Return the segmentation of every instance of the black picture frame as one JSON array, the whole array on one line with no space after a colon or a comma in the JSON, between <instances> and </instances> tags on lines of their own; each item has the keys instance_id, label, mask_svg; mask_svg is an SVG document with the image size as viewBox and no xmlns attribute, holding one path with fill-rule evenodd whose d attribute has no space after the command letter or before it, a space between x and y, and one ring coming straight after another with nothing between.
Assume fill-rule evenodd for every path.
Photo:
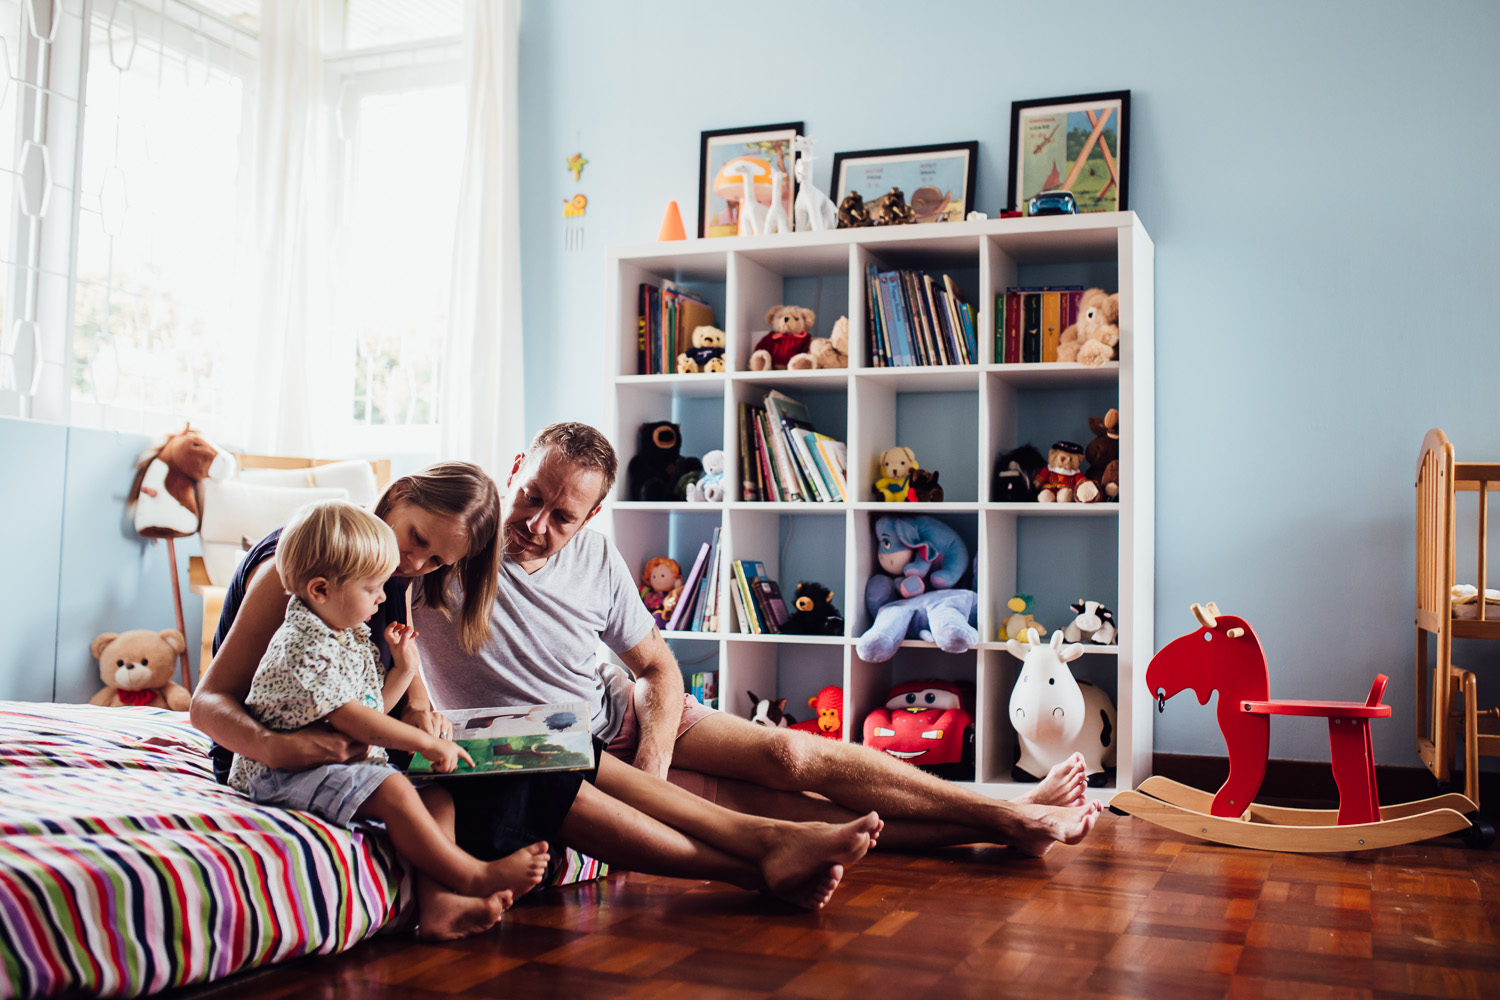
<instances>
[{"instance_id":1,"label":"black picture frame","mask_svg":"<svg viewBox=\"0 0 1500 1000\"><path fill-rule=\"evenodd\" d=\"M939 216L917 220L918 222L963 221L973 209L977 171L978 140L969 141L835 153L830 184L830 196L835 204L841 204L848 191L848 169L852 166L882 166L912 163L935 154L949 154L948 158L962 157L966 161L963 165L963 191L961 211L955 212L942 207L952 204L946 200L938 207ZM911 207L915 192L923 185L911 185L908 180L907 186L897 183L890 185L901 188L906 201ZM866 201L872 200L868 192L861 191ZM883 188L874 196L878 197L886 192Z\"/></svg>"},{"instance_id":2,"label":"black picture frame","mask_svg":"<svg viewBox=\"0 0 1500 1000\"><path fill-rule=\"evenodd\" d=\"M710 187L710 166L716 147L734 145L738 136L740 142L752 141L752 137L776 135L775 142L786 141L784 169L786 173L786 189L784 196L788 219L792 218L792 207L795 203L796 185L791 138L804 134L804 123L799 121L758 126L702 131L700 139L700 179L697 206L698 225L697 234L699 238L707 238L710 233L712 216L716 214L714 203L715 197ZM712 169L716 175L719 168L716 164Z\"/></svg>"},{"instance_id":3,"label":"black picture frame","mask_svg":"<svg viewBox=\"0 0 1500 1000\"><path fill-rule=\"evenodd\" d=\"M1006 205L1006 211L1025 211L1025 201L1044 187L1038 187L1035 153L1040 152L1040 147L1034 150L1029 174L1027 160L1022 151L1030 137L1023 135L1025 127L1049 115L1087 114L1092 111L1106 109L1116 118L1114 150L1105 144L1085 138L1086 148L1073 161L1064 156L1063 162L1069 165L1065 175L1055 160L1044 181L1055 173L1061 185L1072 190L1082 169L1098 152L1109 178L1099 176L1097 165L1093 166L1091 178L1101 181L1105 190L1112 184L1116 191L1113 203L1100 207L1080 191L1074 192L1080 212L1128 210L1130 90L1013 102L1011 106ZM1102 137L1111 130L1107 121L1095 130ZM1062 136L1065 152L1072 129L1068 128ZM1044 145L1053 140L1044 135L1035 140ZM1073 185L1068 185L1069 176L1074 178Z\"/></svg>"}]
</instances>

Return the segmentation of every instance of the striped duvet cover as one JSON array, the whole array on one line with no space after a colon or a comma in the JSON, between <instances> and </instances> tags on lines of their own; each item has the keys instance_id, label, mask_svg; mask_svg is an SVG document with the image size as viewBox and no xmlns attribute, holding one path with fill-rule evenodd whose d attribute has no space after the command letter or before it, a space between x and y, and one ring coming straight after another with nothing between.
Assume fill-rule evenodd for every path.
<instances>
[{"instance_id":1,"label":"striped duvet cover","mask_svg":"<svg viewBox=\"0 0 1500 1000\"><path fill-rule=\"evenodd\" d=\"M132 996L222 977L239 970L307 954L336 952L411 916L409 883L386 838L335 827L309 814L259 806L214 781L207 756L208 739L188 725L184 715L163 710L0 702L0 996L46 996L60 993Z\"/></svg>"}]
</instances>

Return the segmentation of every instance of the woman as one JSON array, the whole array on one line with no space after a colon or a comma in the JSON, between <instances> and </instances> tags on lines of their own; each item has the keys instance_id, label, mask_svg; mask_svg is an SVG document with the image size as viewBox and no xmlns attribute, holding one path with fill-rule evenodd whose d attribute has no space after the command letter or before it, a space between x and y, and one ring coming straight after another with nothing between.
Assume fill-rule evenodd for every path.
<instances>
[{"instance_id":1,"label":"woman","mask_svg":"<svg viewBox=\"0 0 1500 1000\"><path fill-rule=\"evenodd\" d=\"M532 841L562 842L619 867L667 876L711 879L769 892L799 905L818 909L830 898L846 864L859 859L877 837L882 824L873 813L847 824L793 823L742 814L719 807L601 753L598 769L607 772L611 795L598 791L595 772L475 777L454 784L457 843L478 858L498 858ZM446 609L450 582L456 578L464 596L453 612L464 648L474 652L485 639L499 573L499 496L493 481L477 466L451 461L393 481L374 508L395 532L401 557L380 612L369 626L386 664L390 656L380 637L389 621L409 621L411 590L418 585L427 604ZM275 768L295 770L362 757L368 748L330 729L273 732L254 720L243 707L258 662L283 619L288 598L274 564L279 528L248 552L229 587L214 644L215 656L192 699L191 722L215 740L216 770L237 752ZM449 938L481 931L498 921L502 913L486 901L458 896L423 878L417 878L424 938ZM451 723L435 711L419 678L397 712L402 720L443 738L452 737Z\"/></svg>"}]
</instances>

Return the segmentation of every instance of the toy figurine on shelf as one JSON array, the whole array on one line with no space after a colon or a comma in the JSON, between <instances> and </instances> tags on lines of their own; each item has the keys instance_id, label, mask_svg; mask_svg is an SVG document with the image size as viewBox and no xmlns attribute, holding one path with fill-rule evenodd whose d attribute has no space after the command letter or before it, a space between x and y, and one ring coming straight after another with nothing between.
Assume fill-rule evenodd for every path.
<instances>
[{"instance_id":1,"label":"toy figurine on shelf","mask_svg":"<svg viewBox=\"0 0 1500 1000\"><path fill-rule=\"evenodd\" d=\"M678 562L666 557L658 557L650 560L643 571L640 592L643 602L652 615L658 628L664 628L670 613L682 588L681 570ZM667 607L670 598L672 607Z\"/></svg>"},{"instance_id":2,"label":"toy figurine on shelf","mask_svg":"<svg viewBox=\"0 0 1500 1000\"><path fill-rule=\"evenodd\" d=\"M878 226L910 224L915 222L915 214L907 204L903 192L894 186L887 194L869 204L869 215L872 225Z\"/></svg>"},{"instance_id":3,"label":"toy figurine on shelf","mask_svg":"<svg viewBox=\"0 0 1500 1000\"><path fill-rule=\"evenodd\" d=\"M795 230L799 232L829 230L837 228L837 211L831 199L813 184L812 173L812 162L815 158L812 152L813 140L803 136L796 136L793 140L793 149L798 155L794 168L797 190L794 208Z\"/></svg>"},{"instance_id":4,"label":"toy figurine on shelf","mask_svg":"<svg viewBox=\"0 0 1500 1000\"><path fill-rule=\"evenodd\" d=\"M862 196L857 191L850 191L840 203L837 212L837 228L859 228L871 226L872 222L869 212L864 203Z\"/></svg>"}]
</instances>

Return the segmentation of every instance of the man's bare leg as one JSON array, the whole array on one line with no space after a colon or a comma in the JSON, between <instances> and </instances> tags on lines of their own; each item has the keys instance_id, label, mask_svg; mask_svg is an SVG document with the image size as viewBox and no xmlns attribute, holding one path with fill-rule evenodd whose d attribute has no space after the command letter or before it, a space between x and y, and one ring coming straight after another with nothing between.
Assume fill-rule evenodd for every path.
<instances>
[{"instance_id":1,"label":"man's bare leg","mask_svg":"<svg viewBox=\"0 0 1500 1000\"><path fill-rule=\"evenodd\" d=\"M855 861L868 849L869 833L864 833L855 843L831 838L791 860L778 852L766 852L756 859L736 856L664 823L586 782L581 788L559 832L566 843L609 864L630 870L672 877L721 881L751 890L768 892L793 904L816 910L828 901L842 877L845 856ZM718 838L742 846L748 843L746 817L697 800L727 818L728 838ZM638 780L667 787L666 782L635 772ZM600 770L625 766L611 758ZM670 794L696 798L672 785Z\"/></svg>"},{"instance_id":2,"label":"man's bare leg","mask_svg":"<svg viewBox=\"0 0 1500 1000\"><path fill-rule=\"evenodd\" d=\"M758 866L769 885L799 885L812 873L832 864L849 865L859 860L881 835L883 823L875 812L833 821L794 821L730 810L666 782L647 775L605 753L602 757L597 781L600 790L679 831Z\"/></svg>"},{"instance_id":3,"label":"man's bare leg","mask_svg":"<svg viewBox=\"0 0 1500 1000\"><path fill-rule=\"evenodd\" d=\"M913 848L975 842L1003 843L1040 856L1055 842L1077 843L1091 830L1102 807L1097 803L1061 806L1029 801L1009 802L991 798L948 782L866 747L756 725L725 713L717 713L693 726L675 742L674 765L780 792L813 792L855 814L876 810L887 823L881 842L891 847ZM750 792L749 801L734 798L739 786L721 784L720 803L733 809L742 807L780 817L837 820L844 813L822 812L794 798L763 797ZM1082 798L1073 770L1082 770L1077 762L1064 762L1043 782L1048 794Z\"/></svg>"}]
</instances>

